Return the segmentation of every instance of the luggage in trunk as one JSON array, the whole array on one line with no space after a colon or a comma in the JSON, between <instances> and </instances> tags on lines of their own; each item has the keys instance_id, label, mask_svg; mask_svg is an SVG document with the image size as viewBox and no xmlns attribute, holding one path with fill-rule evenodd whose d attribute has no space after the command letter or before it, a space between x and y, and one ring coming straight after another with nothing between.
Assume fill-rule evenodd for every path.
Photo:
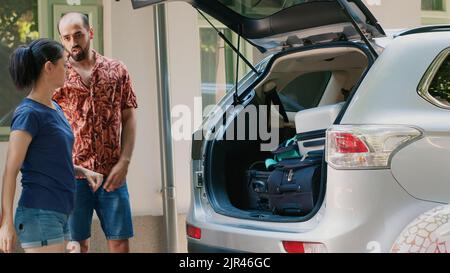
<instances>
[{"instance_id":1,"label":"luggage in trunk","mask_svg":"<svg viewBox=\"0 0 450 273\"><path fill-rule=\"evenodd\" d=\"M257 210L270 211L268 192L267 181L269 177L272 172L266 170L265 165L263 161L258 161L251 165L248 171L246 171L247 183L247 208L253 210Z\"/></svg>"},{"instance_id":2,"label":"luggage in trunk","mask_svg":"<svg viewBox=\"0 0 450 273\"><path fill-rule=\"evenodd\" d=\"M317 197L317 192L316 188L320 182L322 160L322 156L314 156L301 160L296 159L290 160L285 160L276 165L268 180L268 196L271 209L274 214L294 216L300 216L308 214L314 207Z\"/></svg>"}]
</instances>

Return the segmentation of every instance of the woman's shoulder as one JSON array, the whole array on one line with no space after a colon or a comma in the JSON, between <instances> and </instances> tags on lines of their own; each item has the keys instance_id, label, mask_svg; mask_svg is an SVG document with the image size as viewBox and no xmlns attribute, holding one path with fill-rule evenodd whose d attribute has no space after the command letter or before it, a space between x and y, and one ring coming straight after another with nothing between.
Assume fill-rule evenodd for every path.
<instances>
[{"instance_id":1,"label":"woman's shoulder","mask_svg":"<svg viewBox=\"0 0 450 273\"><path fill-rule=\"evenodd\" d=\"M38 120L43 124L51 117L50 112L50 108L45 106L43 106L29 99L25 98L16 108L13 117L13 119L19 117L30 117L36 120Z\"/></svg>"},{"instance_id":2,"label":"woman's shoulder","mask_svg":"<svg viewBox=\"0 0 450 273\"><path fill-rule=\"evenodd\" d=\"M38 115L39 113L39 109L32 104L26 99L24 99L16 108L14 114L15 115Z\"/></svg>"},{"instance_id":3,"label":"woman's shoulder","mask_svg":"<svg viewBox=\"0 0 450 273\"><path fill-rule=\"evenodd\" d=\"M36 107L30 104L25 101L19 104L16 108L12 119L11 126L11 131L18 130L24 130L30 133L32 137L35 137L38 132L40 127L42 123L41 119L41 115Z\"/></svg>"}]
</instances>

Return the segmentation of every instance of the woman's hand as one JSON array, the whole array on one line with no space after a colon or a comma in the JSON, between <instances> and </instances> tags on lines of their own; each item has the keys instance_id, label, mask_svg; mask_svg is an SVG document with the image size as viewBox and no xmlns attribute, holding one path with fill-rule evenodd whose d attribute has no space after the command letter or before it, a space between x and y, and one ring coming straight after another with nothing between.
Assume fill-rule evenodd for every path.
<instances>
[{"instance_id":1,"label":"woman's hand","mask_svg":"<svg viewBox=\"0 0 450 273\"><path fill-rule=\"evenodd\" d=\"M14 226L11 224L3 223L0 228L0 251L1 251L5 253L10 253L13 251L16 241L16 232Z\"/></svg>"},{"instance_id":2,"label":"woman's hand","mask_svg":"<svg viewBox=\"0 0 450 273\"><path fill-rule=\"evenodd\" d=\"M98 188L102 185L103 181L103 175L80 166L75 166L76 175L84 176L88 182L89 185L93 191L94 192L96 192Z\"/></svg>"},{"instance_id":3,"label":"woman's hand","mask_svg":"<svg viewBox=\"0 0 450 273\"><path fill-rule=\"evenodd\" d=\"M82 171L87 180L89 184L89 185L93 191L94 192L96 192L103 182L103 174L98 173L87 169L85 169Z\"/></svg>"}]
</instances>

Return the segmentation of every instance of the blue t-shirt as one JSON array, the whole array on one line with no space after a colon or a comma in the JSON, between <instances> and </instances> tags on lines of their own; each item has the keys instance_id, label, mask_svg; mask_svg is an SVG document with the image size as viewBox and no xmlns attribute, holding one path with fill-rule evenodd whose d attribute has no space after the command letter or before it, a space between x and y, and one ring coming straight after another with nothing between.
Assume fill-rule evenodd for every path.
<instances>
[{"instance_id":1,"label":"blue t-shirt","mask_svg":"<svg viewBox=\"0 0 450 273\"><path fill-rule=\"evenodd\" d=\"M74 137L70 125L65 117L61 108L53 101L56 110L31 99L25 98L17 108L14 114L11 126L11 131L18 130L26 131L32 136L32 140L29 146L21 169L22 177L22 194L18 204L27 207L55 211L67 214L71 213L73 209L75 200L75 174L72 156L72 152L74 141Z\"/></svg>"}]
</instances>

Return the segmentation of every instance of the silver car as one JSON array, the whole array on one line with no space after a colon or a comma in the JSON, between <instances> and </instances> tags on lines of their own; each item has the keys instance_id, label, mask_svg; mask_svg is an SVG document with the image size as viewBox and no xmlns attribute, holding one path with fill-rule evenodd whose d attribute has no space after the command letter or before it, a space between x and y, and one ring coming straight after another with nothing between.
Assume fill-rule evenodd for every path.
<instances>
[{"instance_id":1,"label":"silver car","mask_svg":"<svg viewBox=\"0 0 450 273\"><path fill-rule=\"evenodd\" d=\"M251 72L238 82L205 119L202 126L194 135L192 146L192 201L187 219L188 251L196 252L446 252L450 246L449 209L445 206L450 200L450 179L447 172L450 168L450 33L447 26L432 26L409 30L398 35L384 48L375 42L386 34L361 0L296 0L286 1L264 0L192 0L187 2L220 21L268 56L254 67L248 62ZM270 203L261 203L261 191L257 196L249 187L249 171L259 162L266 162L274 155L269 151L295 135L303 135L303 140L296 139L302 160L313 151L320 151L324 154L318 179L313 186L313 207L298 214L286 215L275 213ZM159 0L134 0L135 8L167 1ZM240 120L248 121L237 130Z\"/></svg>"}]
</instances>

